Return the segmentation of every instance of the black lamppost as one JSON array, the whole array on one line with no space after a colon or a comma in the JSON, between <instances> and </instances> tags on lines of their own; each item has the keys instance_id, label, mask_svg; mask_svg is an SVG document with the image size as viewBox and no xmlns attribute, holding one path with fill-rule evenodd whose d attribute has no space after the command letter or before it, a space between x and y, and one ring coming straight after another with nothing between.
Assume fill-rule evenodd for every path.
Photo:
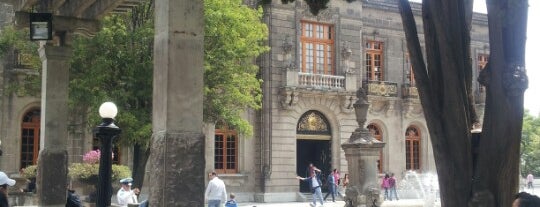
<instances>
[{"instance_id":1,"label":"black lamppost","mask_svg":"<svg viewBox=\"0 0 540 207\"><path fill-rule=\"evenodd\" d=\"M93 131L95 136L98 137L101 144L100 149L100 160L98 182L97 196L96 207L106 207L110 206L111 202L112 190L111 180L112 168L112 143L113 139L117 137L121 133L121 129L114 124L114 118L117 113L117 108L115 104L111 102L106 102L101 105L99 109L99 113L102 118L102 123L96 127Z\"/></svg>"}]
</instances>

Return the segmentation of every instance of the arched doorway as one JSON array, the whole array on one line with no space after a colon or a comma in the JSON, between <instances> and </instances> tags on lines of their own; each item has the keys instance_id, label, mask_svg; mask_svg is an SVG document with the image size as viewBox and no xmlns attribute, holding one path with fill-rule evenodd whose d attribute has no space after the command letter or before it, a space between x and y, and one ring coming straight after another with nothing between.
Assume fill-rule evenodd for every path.
<instances>
[{"instance_id":1,"label":"arched doorway","mask_svg":"<svg viewBox=\"0 0 540 207\"><path fill-rule=\"evenodd\" d=\"M311 110L303 114L297 124L297 147L296 151L297 159L297 173L299 176L306 177L308 176L308 165L311 163L318 168L326 175L331 169L331 131L330 126L326 118L318 111ZM312 192L308 182L300 182L300 192ZM321 175L322 181L326 176Z\"/></svg>"},{"instance_id":2,"label":"arched doorway","mask_svg":"<svg viewBox=\"0 0 540 207\"><path fill-rule=\"evenodd\" d=\"M383 140L383 135L382 131L378 125L372 123L368 125L367 128L373 137L378 140L382 142ZM382 173L383 171L383 153L381 150L379 157L379 158L377 161L377 165L379 173Z\"/></svg>"},{"instance_id":3,"label":"arched doorway","mask_svg":"<svg viewBox=\"0 0 540 207\"><path fill-rule=\"evenodd\" d=\"M23 117L21 128L21 140L20 163L20 168L24 168L30 165L33 165L37 163L38 156L39 152L40 140L40 109L34 109L27 112Z\"/></svg>"}]
</instances>

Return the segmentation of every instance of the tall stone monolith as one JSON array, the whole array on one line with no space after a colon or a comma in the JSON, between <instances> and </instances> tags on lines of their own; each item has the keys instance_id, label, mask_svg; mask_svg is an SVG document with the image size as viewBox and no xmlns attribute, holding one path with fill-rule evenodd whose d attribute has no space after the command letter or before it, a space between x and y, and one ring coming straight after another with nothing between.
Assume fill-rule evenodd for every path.
<instances>
[{"instance_id":1,"label":"tall stone monolith","mask_svg":"<svg viewBox=\"0 0 540 207\"><path fill-rule=\"evenodd\" d=\"M150 206L204 206L205 176L205 140L202 132L203 122L203 96L204 22L203 1L185 0L155 0L155 7L154 68L153 91L153 110L152 114L153 134L150 148L151 150L146 169L146 189L149 193Z\"/></svg>"}]
</instances>

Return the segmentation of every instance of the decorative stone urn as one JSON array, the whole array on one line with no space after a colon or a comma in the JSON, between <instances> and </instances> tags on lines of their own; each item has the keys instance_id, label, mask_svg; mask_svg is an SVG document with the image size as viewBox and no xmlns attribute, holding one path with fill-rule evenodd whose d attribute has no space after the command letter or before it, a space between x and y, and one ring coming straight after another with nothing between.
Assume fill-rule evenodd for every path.
<instances>
[{"instance_id":1,"label":"decorative stone urn","mask_svg":"<svg viewBox=\"0 0 540 207\"><path fill-rule=\"evenodd\" d=\"M379 158L380 151L386 143L376 140L364 126L369 106L366 95L363 88L357 90L357 100L353 105L356 114L356 118L359 126L352 134L349 140L341 145L346 157L348 163L349 179L349 185L347 186L345 200L346 204L345 207L359 207L361 206L372 207L381 205L380 196L380 189L378 179L378 174L377 161Z\"/></svg>"}]
</instances>

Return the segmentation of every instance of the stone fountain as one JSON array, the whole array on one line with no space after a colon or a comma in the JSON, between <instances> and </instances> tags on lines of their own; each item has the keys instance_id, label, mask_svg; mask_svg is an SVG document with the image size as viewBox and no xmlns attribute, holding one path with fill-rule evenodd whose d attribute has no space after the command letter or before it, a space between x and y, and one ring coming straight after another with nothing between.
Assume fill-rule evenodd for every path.
<instances>
[{"instance_id":1,"label":"stone fountain","mask_svg":"<svg viewBox=\"0 0 540 207\"><path fill-rule=\"evenodd\" d=\"M345 207L373 207L381 205L380 196L380 186L378 182L378 177L377 161L379 157L380 150L384 147L385 143L376 140L364 126L366 120L367 112L369 105L364 89L360 88L357 92L357 96L358 100L353 104L355 110L358 127L352 134L348 141L341 145L345 153L346 159L348 163L349 179L349 185L346 190L344 199L346 203Z\"/></svg>"}]
</instances>

